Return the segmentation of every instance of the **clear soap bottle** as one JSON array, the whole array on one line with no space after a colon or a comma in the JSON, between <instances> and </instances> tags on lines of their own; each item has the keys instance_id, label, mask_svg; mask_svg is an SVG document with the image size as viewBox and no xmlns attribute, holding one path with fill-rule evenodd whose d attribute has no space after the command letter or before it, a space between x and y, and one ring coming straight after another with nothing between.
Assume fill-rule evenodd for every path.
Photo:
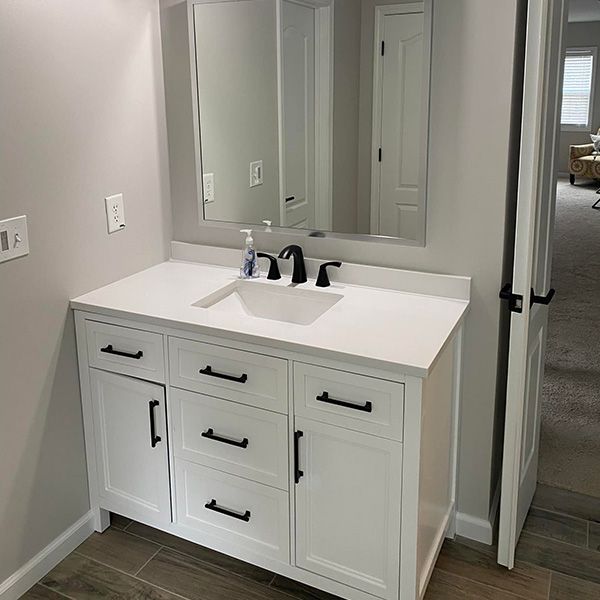
<instances>
[{"instance_id":1,"label":"clear soap bottle","mask_svg":"<svg viewBox=\"0 0 600 600\"><path fill-rule=\"evenodd\" d=\"M246 237L244 245L241 268L240 269L240 278L247 279L258 278L260 274L258 262L254 245L254 241L252 237L252 229L242 229L240 233L246 233Z\"/></svg>"}]
</instances>

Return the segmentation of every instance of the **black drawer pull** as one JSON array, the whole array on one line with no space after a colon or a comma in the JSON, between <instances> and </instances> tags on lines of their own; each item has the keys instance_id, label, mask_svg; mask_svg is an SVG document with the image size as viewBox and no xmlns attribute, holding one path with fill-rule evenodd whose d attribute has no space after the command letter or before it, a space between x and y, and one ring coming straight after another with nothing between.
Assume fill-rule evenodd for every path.
<instances>
[{"instance_id":1,"label":"black drawer pull","mask_svg":"<svg viewBox=\"0 0 600 600\"><path fill-rule=\"evenodd\" d=\"M201 436L209 439L245 449L248 447L249 439L245 438L241 441L232 440L215 434L212 428L209 428L206 432L202 432Z\"/></svg>"},{"instance_id":2,"label":"black drawer pull","mask_svg":"<svg viewBox=\"0 0 600 600\"><path fill-rule=\"evenodd\" d=\"M130 353L122 351L116 350L113 348L112 344L110 344L100 350L101 352L114 355L130 358L137 360L141 359L143 356L143 351L140 350L136 353Z\"/></svg>"},{"instance_id":3,"label":"black drawer pull","mask_svg":"<svg viewBox=\"0 0 600 600\"><path fill-rule=\"evenodd\" d=\"M212 499L209 503L205 504L205 508L214 511L246 522L250 521L251 514L249 510L246 510L243 514L218 506L216 500Z\"/></svg>"},{"instance_id":4,"label":"black drawer pull","mask_svg":"<svg viewBox=\"0 0 600 600\"><path fill-rule=\"evenodd\" d=\"M299 441L304 435L302 431L295 431L294 436L294 475L295 483L298 484L300 479L304 474L299 465Z\"/></svg>"},{"instance_id":5,"label":"black drawer pull","mask_svg":"<svg viewBox=\"0 0 600 600\"><path fill-rule=\"evenodd\" d=\"M161 437L156 434L155 416L154 412L154 408L160 404L157 400L153 400L149 402L150 431L152 448L156 447L157 443L161 442Z\"/></svg>"},{"instance_id":6,"label":"black drawer pull","mask_svg":"<svg viewBox=\"0 0 600 600\"><path fill-rule=\"evenodd\" d=\"M206 368L199 370L200 374L206 375L239 383L243 384L247 382L248 378L247 374L243 374L238 377L233 376L212 371L212 368L209 364Z\"/></svg>"},{"instance_id":7,"label":"black drawer pull","mask_svg":"<svg viewBox=\"0 0 600 600\"><path fill-rule=\"evenodd\" d=\"M316 400L318 401L336 405L352 409L370 413L372 412L372 404L369 400L363 405L356 404L349 402L332 398L330 398L328 392L324 391L321 396L316 396Z\"/></svg>"}]
</instances>

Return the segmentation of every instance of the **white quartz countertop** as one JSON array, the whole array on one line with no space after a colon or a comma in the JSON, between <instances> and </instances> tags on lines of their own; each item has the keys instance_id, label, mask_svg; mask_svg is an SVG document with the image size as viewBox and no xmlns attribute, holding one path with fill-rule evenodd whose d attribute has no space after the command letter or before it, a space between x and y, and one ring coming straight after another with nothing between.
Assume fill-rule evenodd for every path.
<instances>
[{"instance_id":1,"label":"white quartz countertop","mask_svg":"<svg viewBox=\"0 0 600 600\"><path fill-rule=\"evenodd\" d=\"M428 375L441 351L459 326L468 308L468 301L363 286L335 283L328 288L314 288L314 279L298 287L343 295L342 299L310 325L299 325L248 316L240 316L193 306L197 302L238 278L238 270L226 267L175 261L168 261L72 300L70 305L75 309L255 344L291 351L303 352L335 360L349 360L366 366L424 377ZM260 281L273 285L290 285L288 276L277 282L268 282L263 274Z\"/></svg>"}]
</instances>

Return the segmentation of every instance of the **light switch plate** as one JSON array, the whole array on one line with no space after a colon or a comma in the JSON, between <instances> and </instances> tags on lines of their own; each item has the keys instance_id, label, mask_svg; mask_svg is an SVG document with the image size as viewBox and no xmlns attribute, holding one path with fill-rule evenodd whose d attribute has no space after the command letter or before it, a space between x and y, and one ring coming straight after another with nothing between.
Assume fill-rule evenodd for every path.
<instances>
[{"instance_id":1,"label":"light switch plate","mask_svg":"<svg viewBox=\"0 0 600 600\"><path fill-rule=\"evenodd\" d=\"M124 207L123 194L117 194L105 198L108 233L113 233L121 230L125 228L125 222Z\"/></svg>"},{"instance_id":2,"label":"light switch plate","mask_svg":"<svg viewBox=\"0 0 600 600\"><path fill-rule=\"evenodd\" d=\"M21 216L9 219L0 222L0 263L29 254L29 245L27 223L27 216Z\"/></svg>"},{"instance_id":3,"label":"light switch plate","mask_svg":"<svg viewBox=\"0 0 600 600\"><path fill-rule=\"evenodd\" d=\"M259 161L255 161L250 163L250 188L255 187L263 184L263 161L261 160Z\"/></svg>"},{"instance_id":4,"label":"light switch plate","mask_svg":"<svg viewBox=\"0 0 600 600\"><path fill-rule=\"evenodd\" d=\"M207 173L203 175L203 197L204 203L211 203L215 201L215 190L214 173Z\"/></svg>"}]
</instances>

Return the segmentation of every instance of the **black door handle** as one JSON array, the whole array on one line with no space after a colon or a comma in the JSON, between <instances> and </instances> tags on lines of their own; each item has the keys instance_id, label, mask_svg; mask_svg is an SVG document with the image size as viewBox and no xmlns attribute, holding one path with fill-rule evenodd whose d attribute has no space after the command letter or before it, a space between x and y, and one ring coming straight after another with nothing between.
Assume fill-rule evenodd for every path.
<instances>
[{"instance_id":1,"label":"black door handle","mask_svg":"<svg viewBox=\"0 0 600 600\"><path fill-rule=\"evenodd\" d=\"M302 431L295 431L294 436L294 475L295 483L298 484L300 479L304 474L302 470L299 467L299 441L304 435Z\"/></svg>"},{"instance_id":2,"label":"black door handle","mask_svg":"<svg viewBox=\"0 0 600 600\"><path fill-rule=\"evenodd\" d=\"M141 359L143 356L143 351L140 350L136 353L130 353L122 351L116 350L113 347L111 343L105 347L100 349L101 352L114 355L130 358L137 360Z\"/></svg>"},{"instance_id":3,"label":"black door handle","mask_svg":"<svg viewBox=\"0 0 600 600\"><path fill-rule=\"evenodd\" d=\"M152 448L156 447L157 443L161 442L161 437L156 434L155 416L154 412L154 408L160 404L157 400L153 400L149 402L150 431L151 437L151 442Z\"/></svg>"},{"instance_id":4,"label":"black door handle","mask_svg":"<svg viewBox=\"0 0 600 600\"><path fill-rule=\"evenodd\" d=\"M556 290L553 288L551 288L546 296L539 296L535 295L534 290L531 290L531 305L536 304L534 303L545 305L549 305L556 294Z\"/></svg>"},{"instance_id":5,"label":"black door handle","mask_svg":"<svg viewBox=\"0 0 600 600\"><path fill-rule=\"evenodd\" d=\"M206 432L202 432L201 436L215 441L246 449L248 446L249 441L246 437L241 441L232 440L215 434L212 428L209 428Z\"/></svg>"},{"instance_id":6,"label":"black door handle","mask_svg":"<svg viewBox=\"0 0 600 600\"><path fill-rule=\"evenodd\" d=\"M205 504L205 508L209 510L247 522L249 522L251 516L251 512L247 509L243 514L218 506L216 500L212 499L209 503Z\"/></svg>"},{"instance_id":7,"label":"black door handle","mask_svg":"<svg viewBox=\"0 0 600 600\"><path fill-rule=\"evenodd\" d=\"M211 366L209 364L206 368L199 370L200 374L222 379L239 383L243 384L247 382L248 378L248 374L243 374L238 377L220 373L213 371Z\"/></svg>"},{"instance_id":8,"label":"black door handle","mask_svg":"<svg viewBox=\"0 0 600 600\"><path fill-rule=\"evenodd\" d=\"M345 401L332 398L329 396L328 392L324 391L321 396L316 396L316 400L319 401L352 409L370 413L372 412L372 404L369 400L363 405L353 403Z\"/></svg>"}]
</instances>

